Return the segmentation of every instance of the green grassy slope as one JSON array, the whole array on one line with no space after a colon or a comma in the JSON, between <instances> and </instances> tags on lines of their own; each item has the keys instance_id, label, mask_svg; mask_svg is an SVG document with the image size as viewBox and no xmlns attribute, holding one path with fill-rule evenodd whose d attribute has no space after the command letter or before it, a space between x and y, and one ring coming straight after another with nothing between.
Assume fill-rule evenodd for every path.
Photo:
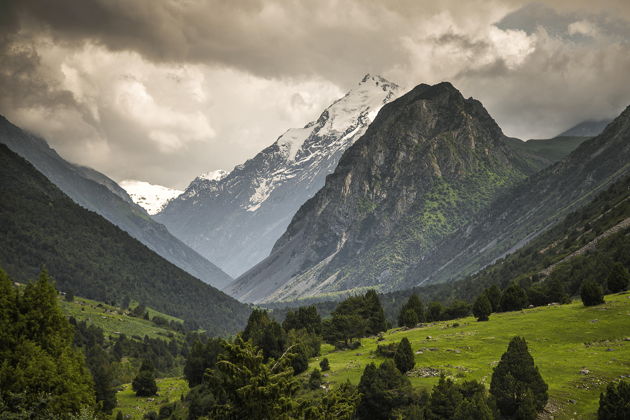
<instances>
[{"instance_id":1,"label":"green grassy slope","mask_svg":"<svg viewBox=\"0 0 630 420\"><path fill-rule=\"evenodd\" d=\"M541 169L562 159L576 149L579 145L591 137L565 136L561 136L550 139L534 139L523 141L511 138L506 139L506 143L514 150L518 152L530 162L534 167Z\"/></svg>"},{"instance_id":2,"label":"green grassy slope","mask_svg":"<svg viewBox=\"0 0 630 420\"><path fill-rule=\"evenodd\" d=\"M127 419L142 419L144 415L152 411L159 413L160 407L168 403L180 400L181 396L188 392L188 385L185 379L181 378L164 378L156 380L158 388L158 395L153 397L137 397L131 388L131 384L127 384L123 385L122 390L117 393L118 406L114 410L111 417L113 420L120 410Z\"/></svg>"},{"instance_id":3,"label":"green grassy slope","mask_svg":"<svg viewBox=\"0 0 630 420\"><path fill-rule=\"evenodd\" d=\"M119 334L124 334L130 338L134 336L144 337L146 335L152 338L160 338L168 340L172 337L182 337L182 334L167 328L162 328L151 321L129 315L128 311L124 311L120 308L96 301L83 298L75 297L73 302L69 302L63 299L59 300L62 309L66 315L74 317L78 321L85 321L89 324L95 325L103 330L105 337L111 336L117 338ZM162 313L150 308L146 308L151 317L158 316L162 317L168 320L174 320L184 322L176 318Z\"/></svg>"},{"instance_id":4,"label":"green grassy slope","mask_svg":"<svg viewBox=\"0 0 630 420\"><path fill-rule=\"evenodd\" d=\"M357 385L365 365L371 362L379 363L384 359L373 354L377 345L400 341L404 337L408 338L416 355L416 372L430 372L434 369L460 380L476 379L489 386L493 368L507 347L509 339L516 335L525 336L536 363L549 386L550 402L549 408L556 419L595 419L599 395L608 381L630 374L630 293L606 296L606 304L588 308L577 302L568 305L533 308L519 312L492 314L489 322L476 322L473 317L435 323L410 330L389 330L381 343L374 338L362 339L362 347L356 350L336 351L329 345L323 346L321 358L311 361L310 368L317 367L322 357L327 357L332 365L325 380L334 383L340 383L348 379ZM410 375L413 386L430 389L438 380L438 376L416 377ZM581 373L582 369L588 369L588 374Z\"/></svg>"}]
</instances>

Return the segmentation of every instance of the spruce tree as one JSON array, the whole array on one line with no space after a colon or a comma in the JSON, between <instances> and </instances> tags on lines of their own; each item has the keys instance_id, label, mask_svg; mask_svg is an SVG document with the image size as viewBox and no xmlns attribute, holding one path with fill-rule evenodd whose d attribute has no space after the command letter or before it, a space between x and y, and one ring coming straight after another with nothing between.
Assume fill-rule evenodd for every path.
<instances>
[{"instance_id":1,"label":"spruce tree","mask_svg":"<svg viewBox=\"0 0 630 420\"><path fill-rule=\"evenodd\" d=\"M158 390L157 385L155 381L154 370L152 366L147 361L143 361L142 365L138 374L134 379L132 383L132 388L136 395L140 397L146 397L156 395Z\"/></svg>"},{"instance_id":2,"label":"spruce tree","mask_svg":"<svg viewBox=\"0 0 630 420\"><path fill-rule=\"evenodd\" d=\"M319 366L320 364L321 371L326 371L330 370L329 360L327 358L323 358L320 363Z\"/></svg>"},{"instance_id":3,"label":"spruce tree","mask_svg":"<svg viewBox=\"0 0 630 420\"><path fill-rule=\"evenodd\" d=\"M428 418L434 420L445 420L454 418L457 407L462 403L463 397L455 383L450 379L441 376L437 385L435 385L432 391L428 406Z\"/></svg>"},{"instance_id":4,"label":"spruce tree","mask_svg":"<svg viewBox=\"0 0 630 420\"><path fill-rule=\"evenodd\" d=\"M612 382L608 384L606 391L600 394L600 399L598 413L598 420L607 420L630 419L630 383L621 380L618 384Z\"/></svg>"},{"instance_id":5,"label":"spruce tree","mask_svg":"<svg viewBox=\"0 0 630 420\"><path fill-rule=\"evenodd\" d=\"M527 304L527 295L524 289L517 284L513 284L505 289L502 294L500 303L500 307L501 311L515 311L523 309Z\"/></svg>"},{"instance_id":6,"label":"spruce tree","mask_svg":"<svg viewBox=\"0 0 630 420\"><path fill-rule=\"evenodd\" d=\"M357 409L358 419L383 420L388 419L395 410L411 405L415 402L412 388L408 378L401 374L394 364L392 360L388 359L381 364L378 369L373 363L366 365L359 383L359 391L362 395Z\"/></svg>"},{"instance_id":7,"label":"spruce tree","mask_svg":"<svg viewBox=\"0 0 630 420\"><path fill-rule=\"evenodd\" d=\"M607 286L611 293L616 293L621 292L626 290L630 281L630 275L623 265L617 261L613 266L607 278Z\"/></svg>"},{"instance_id":8,"label":"spruce tree","mask_svg":"<svg viewBox=\"0 0 630 420\"><path fill-rule=\"evenodd\" d=\"M486 294L483 293L477 297L473 305L472 310L474 315L478 321L487 321L492 310L491 304Z\"/></svg>"},{"instance_id":9,"label":"spruce tree","mask_svg":"<svg viewBox=\"0 0 630 420\"><path fill-rule=\"evenodd\" d=\"M419 321L416 312L412 309L405 309L404 306L399 315L398 320L399 326L403 326L408 328L412 328L416 326Z\"/></svg>"},{"instance_id":10,"label":"spruce tree","mask_svg":"<svg viewBox=\"0 0 630 420\"><path fill-rule=\"evenodd\" d=\"M582 284L580 291L580 295L584 306L593 306L605 303L604 300L603 288L597 283L592 280L585 280Z\"/></svg>"},{"instance_id":11,"label":"spruce tree","mask_svg":"<svg viewBox=\"0 0 630 420\"><path fill-rule=\"evenodd\" d=\"M377 294L375 290L369 290L364 297L365 305L364 312L368 321L367 332L370 335L374 335L387 330L387 325L383 309Z\"/></svg>"},{"instance_id":12,"label":"spruce tree","mask_svg":"<svg viewBox=\"0 0 630 420\"><path fill-rule=\"evenodd\" d=\"M490 393L494 396L497 407L503 416L510 418L518 415L523 420L535 418L537 412L542 411L548 400L547 386L540 374L528 349L525 339L517 336L510 341L507 351L503 354L499 363L495 368L491 380Z\"/></svg>"},{"instance_id":13,"label":"spruce tree","mask_svg":"<svg viewBox=\"0 0 630 420\"><path fill-rule=\"evenodd\" d=\"M491 304L492 308L492 312L496 312L499 311L500 307L501 295L501 291L497 285L492 285L492 286L487 289L486 289L485 293L487 296Z\"/></svg>"},{"instance_id":14,"label":"spruce tree","mask_svg":"<svg viewBox=\"0 0 630 420\"><path fill-rule=\"evenodd\" d=\"M315 368L311 373L308 383L309 388L313 390L318 389L321 387L322 379L321 373L319 369Z\"/></svg>"},{"instance_id":15,"label":"spruce tree","mask_svg":"<svg viewBox=\"0 0 630 420\"><path fill-rule=\"evenodd\" d=\"M443 305L438 302L431 302L428 307L426 315L426 319L428 322L432 322L441 320L444 310Z\"/></svg>"},{"instance_id":16,"label":"spruce tree","mask_svg":"<svg viewBox=\"0 0 630 420\"><path fill-rule=\"evenodd\" d=\"M415 365L415 361L414 354L411 348L409 340L405 336L400 342L398 346L395 354L393 359L396 366L401 373L405 373L412 369Z\"/></svg>"}]
</instances>

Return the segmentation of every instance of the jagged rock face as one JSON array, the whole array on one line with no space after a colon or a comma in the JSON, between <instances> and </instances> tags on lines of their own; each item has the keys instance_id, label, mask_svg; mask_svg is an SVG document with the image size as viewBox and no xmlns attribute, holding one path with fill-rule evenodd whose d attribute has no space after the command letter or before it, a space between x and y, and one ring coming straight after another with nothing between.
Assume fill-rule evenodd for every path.
<instances>
[{"instance_id":1,"label":"jagged rock face","mask_svg":"<svg viewBox=\"0 0 630 420\"><path fill-rule=\"evenodd\" d=\"M283 236L277 241L270 256L234 282L226 291L241 300L256 302L288 299L347 291L368 286L388 290L395 289L404 278L406 268L414 261L418 261L443 238L471 220L474 214L487 206L498 192L526 176L531 170L527 163L511 151L501 130L479 102L473 99L465 99L450 83L442 83L434 86L421 85L382 109L363 137L346 151L333 175L327 178L325 187L300 208Z\"/></svg>"},{"instance_id":2,"label":"jagged rock face","mask_svg":"<svg viewBox=\"0 0 630 420\"><path fill-rule=\"evenodd\" d=\"M411 268L403 283L404 287L451 281L473 273L502 257L514 252L574 211L588 203L615 181L630 174L630 106L620 116L610 123L600 135L585 141L567 157L535 174L498 197L487 211L479 214L475 221L456 232L442 242L440 246Z\"/></svg>"},{"instance_id":3,"label":"jagged rock face","mask_svg":"<svg viewBox=\"0 0 630 420\"><path fill-rule=\"evenodd\" d=\"M382 106L398 96L398 86L380 77L367 75L358 86L326 109L317 120L308 124L303 128L288 130L271 145L252 158L229 173L214 173L202 175L193 181L182 195L170 202L155 218L186 243L230 274L239 275L269 255L273 245L285 230L297 210L324 185L325 177L334 170L343 152L359 138Z\"/></svg>"},{"instance_id":4,"label":"jagged rock face","mask_svg":"<svg viewBox=\"0 0 630 420\"><path fill-rule=\"evenodd\" d=\"M229 276L171 234L164 226L151 219L144 209L134 203L128 194L115 182L101 173L89 168L79 166L66 161L47 145L45 140L19 129L0 115L0 143L6 144L9 148L27 160L61 190L79 205L97 213L126 232L163 258L199 279L218 288L222 288L232 280Z\"/></svg>"}]
</instances>

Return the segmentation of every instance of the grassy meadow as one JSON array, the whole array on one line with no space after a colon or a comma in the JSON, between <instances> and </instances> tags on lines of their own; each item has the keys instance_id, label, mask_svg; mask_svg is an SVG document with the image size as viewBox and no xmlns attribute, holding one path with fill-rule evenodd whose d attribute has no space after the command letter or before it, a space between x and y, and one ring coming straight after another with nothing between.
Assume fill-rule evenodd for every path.
<instances>
[{"instance_id":1,"label":"grassy meadow","mask_svg":"<svg viewBox=\"0 0 630 420\"><path fill-rule=\"evenodd\" d=\"M549 415L557 419L595 419L600 393L609 381L623 377L630 378L630 293L606 296L606 304L585 308L579 300L567 305L532 308L521 311L493 314L488 322L478 322L472 317L449 321L438 322L408 330L397 329L389 330L380 342L375 338L363 338L361 347L355 350L336 351L332 346L322 345L322 357L311 360L310 369L317 367L323 356L329 359L331 368L324 380L330 383L339 383L347 380L357 385L365 365L372 362L379 364L384 358L375 355L376 345L400 341L404 337L408 338L415 353L416 365L409 378L414 386L429 389L438 381L440 372L459 380L476 379L489 386L493 369L505 350L511 337L518 335L525 337L535 361L544 379L549 386L550 402L548 406Z\"/></svg>"}]
</instances>

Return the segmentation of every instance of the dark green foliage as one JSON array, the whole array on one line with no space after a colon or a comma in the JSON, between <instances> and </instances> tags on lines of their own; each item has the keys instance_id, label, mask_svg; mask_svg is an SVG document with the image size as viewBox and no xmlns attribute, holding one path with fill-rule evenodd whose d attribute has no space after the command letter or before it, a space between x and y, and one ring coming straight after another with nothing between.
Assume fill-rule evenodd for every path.
<instances>
[{"instance_id":1,"label":"dark green foliage","mask_svg":"<svg viewBox=\"0 0 630 420\"><path fill-rule=\"evenodd\" d=\"M623 265L618 262L615 262L607 278L607 286L611 293L616 293L627 290L630 280L630 275Z\"/></svg>"},{"instance_id":2,"label":"dark green foliage","mask_svg":"<svg viewBox=\"0 0 630 420\"><path fill-rule=\"evenodd\" d=\"M607 420L630 419L630 383L625 381L621 381L616 384L612 382L608 384L606 391L600 394L600 399L598 413L598 420Z\"/></svg>"},{"instance_id":3,"label":"dark green foliage","mask_svg":"<svg viewBox=\"0 0 630 420\"><path fill-rule=\"evenodd\" d=\"M424 309L423 305L421 301L418 296L414 293L409 297L408 301L404 304L400 310L398 318L398 326L405 326L409 328L416 326L419 322L423 322L425 318Z\"/></svg>"},{"instance_id":4,"label":"dark green foliage","mask_svg":"<svg viewBox=\"0 0 630 420\"><path fill-rule=\"evenodd\" d=\"M310 333L305 329L298 329L300 330L290 329L287 335L288 347L298 343L306 347L307 353L307 357L310 358L315 357L320 355L321 341L321 337L314 333Z\"/></svg>"},{"instance_id":5,"label":"dark green foliage","mask_svg":"<svg viewBox=\"0 0 630 420\"><path fill-rule=\"evenodd\" d=\"M426 318L428 322L432 322L442 320L444 309L441 303L437 302L431 302L429 305L428 310L427 308Z\"/></svg>"},{"instance_id":6,"label":"dark green foliage","mask_svg":"<svg viewBox=\"0 0 630 420\"><path fill-rule=\"evenodd\" d=\"M501 297L500 306L500 311L515 311L523 309L527 306L527 295L524 289L517 284L512 284L504 290Z\"/></svg>"},{"instance_id":7,"label":"dark green foliage","mask_svg":"<svg viewBox=\"0 0 630 420\"><path fill-rule=\"evenodd\" d=\"M293 376L293 372L286 358L265 363L263 353L251 344L237 337L233 343L224 342L224 350L214 368L209 370L203 384L193 389L187 398L190 402L189 419L204 415L210 418L249 419L255 420L297 417L299 407L294 397L300 386Z\"/></svg>"},{"instance_id":8,"label":"dark green foliage","mask_svg":"<svg viewBox=\"0 0 630 420\"><path fill-rule=\"evenodd\" d=\"M447 320L460 318L465 317L469 315L471 311L471 306L463 300L458 299L452 302L444 311L442 315L442 319Z\"/></svg>"},{"instance_id":9,"label":"dark green foliage","mask_svg":"<svg viewBox=\"0 0 630 420\"><path fill-rule=\"evenodd\" d=\"M22 292L15 288L11 279L0 268L0 387L0 418L13 418L18 413L22 413L27 418L58 418L71 413L77 413L83 408L94 407L95 403L93 383L82 353L73 347L73 330L58 305L57 292L51 283L46 272L42 272L37 280L27 285Z\"/></svg>"},{"instance_id":10,"label":"dark green foliage","mask_svg":"<svg viewBox=\"0 0 630 420\"><path fill-rule=\"evenodd\" d=\"M289 310L286 315L285 319L282 324L285 331L304 329L310 333L319 334L321 333L322 324L320 315L319 315L315 306L310 306L306 307L301 307L294 311Z\"/></svg>"},{"instance_id":11,"label":"dark green foliage","mask_svg":"<svg viewBox=\"0 0 630 420\"><path fill-rule=\"evenodd\" d=\"M330 370L330 366L329 361L327 358L323 358L320 362L319 366L320 364L321 371L326 371Z\"/></svg>"},{"instance_id":12,"label":"dark green foliage","mask_svg":"<svg viewBox=\"0 0 630 420\"><path fill-rule=\"evenodd\" d=\"M429 401L426 418L432 420L445 420L449 419L462 420L491 420L494 418L491 410L488 404L485 388L483 385L475 381L468 381L461 384L454 383L451 379L447 379L442 376L438 384L434 387Z\"/></svg>"},{"instance_id":13,"label":"dark green foliage","mask_svg":"<svg viewBox=\"0 0 630 420\"><path fill-rule=\"evenodd\" d=\"M393 358L396 353L398 346L399 343L391 342L393 343L382 344L378 344L375 352L377 356L388 358Z\"/></svg>"},{"instance_id":14,"label":"dark green foliage","mask_svg":"<svg viewBox=\"0 0 630 420\"><path fill-rule=\"evenodd\" d=\"M360 396L357 391L357 387L352 385L348 381L338 387L324 393L318 398L307 401L304 410L304 420L311 420L334 419L337 420L354 420L356 409Z\"/></svg>"},{"instance_id":15,"label":"dark green foliage","mask_svg":"<svg viewBox=\"0 0 630 420\"><path fill-rule=\"evenodd\" d=\"M328 343L336 345L338 347L351 347L351 340L369 335L374 335L386 330L387 328L384 312L378 296L374 290L369 290L364 296L353 296L339 303L332 314L332 318L324 321L322 327L324 340Z\"/></svg>"},{"instance_id":16,"label":"dark green foliage","mask_svg":"<svg viewBox=\"0 0 630 420\"><path fill-rule=\"evenodd\" d=\"M202 383L204 373L206 369L213 368L217 360L218 356L223 348L221 339L209 338L205 344L196 339L191 348L184 367L184 375L188 382L191 388Z\"/></svg>"},{"instance_id":17,"label":"dark green foliage","mask_svg":"<svg viewBox=\"0 0 630 420\"><path fill-rule=\"evenodd\" d=\"M378 369L372 362L366 366L360 380L358 389L362 396L357 411L358 419L388 419L394 410L411 405L416 401L409 380L403 375L399 371L392 360L385 360Z\"/></svg>"},{"instance_id":18,"label":"dark green foliage","mask_svg":"<svg viewBox=\"0 0 630 420\"><path fill-rule=\"evenodd\" d=\"M290 347L290 363L295 375L305 372L308 368L308 351L305 345L299 343Z\"/></svg>"},{"instance_id":19,"label":"dark green foliage","mask_svg":"<svg viewBox=\"0 0 630 420\"><path fill-rule=\"evenodd\" d=\"M117 413L116 418L116 420L124 420L124 417L122 411L119 410Z\"/></svg>"},{"instance_id":20,"label":"dark green foliage","mask_svg":"<svg viewBox=\"0 0 630 420\"><path fill-rule=\"evenodd\" d=\"M111 413L117 404L116 389L114 382L114 374L110 358L106 351L99 345L95 345L88 350L87 355L87 364L94 380L94 385L96 401L101 404L101 409L106 413Z\"/></svg>"},{"instance_id":21,"label":"dark green foliage","mask_svg":"<svg viewBox=\"0 0 630 420\"><path fill-rule=\"evenodd\" d=\"M496 312L499 311L500 307L501 295L501 291L497 285L493 283L493 285L485 290L485 293L490 303L492 308L492 312Z\"/></svg>"},{"instance_id":22,"label":"dark green foliage","mask_svg":"<svg viewBox=\"0 0 630 420\"><path fill-rule=\"evenodd\" d=\"M256 346L262 349L265 360L272 358L276 358L280 357L286 348L287 340L286 334L278 322L271 319L266 311L259 309L255 309L250 315L245 329L242 334L243 340L250 341Z\"/></svg>"},{"instance_id":23,"label":"dark green foliage","mask_svg":"<svg viewBox=\"0 0 630 420\"><path fill-rule=\"evenodd\" d=\"M144 361L137 376L134 379L132 383L132 388L136 395L136 396L145 397L156 395L158 389L155 380L154 370L150 363Z\"/></svg>"},{"instance_id":24,"label":"dark green foliage","mask_svg":"<svg viewBox=\"0 0 630 420\"><path fill-rule=\"evenodd\" d=\"M403 326L408 328L412 328L416 326L419 322L417 315L415 311L411 309L405 309L403 308L400 313L398 318L398 322L399 326Z\"/></svg>"},{"instance_id":25,"label":"dark green foliage","mask_svg":"<svg viewBox=\"0 0 630 420\"><path fill-rule=\"evenodd\" d=\"M412 369L415 364L415 358L409 340L405 336L400 342L398 346L395 354L393 359L396 366L400 372L405 373Z\"/></svg>"},{"instance_id":26,"label":"dark green foliage","mask_svg":"<svg viewBox=\"0 0 630 420\"><path fill-rule=\"evenodd\" d=\"M119 301L127 296L163 312L188 320L198 320L210 334L219 335L236 332L241 329L249 312L248 307L197 279L163 259L123 231L95 213L87 210L75 203L25 160L13 153L5 145L0 145L0 188L2 192L0 203L0 224L3 228L1 232L0 263L18 281L24 281L35 276L43 264L57 281L56 286L61 290L70 290L76 295L103 301Z\"/></svg>"},{"instance_id":27,"label":"dark green foliage","mask_svg":"<svg viewBox=\"0 0 630 420\"><path fill-rule=\"evenodd\" d=\"M599 284L594 281L590 280L585 280L582 284L580 294L582 301L585 306L593 306L605 303L604 302L604 297L603 288Z\"/></svg>"},{"instance_id":28,"label":"dark green foliage","mask_svg":"<svg viewBox=\"0 0 630 420\"><path fill-rule=\"evenodd\" d=\"M483 293L477 297L473 305L472 310L474 315L478 321L487 321L492 311L492 306L488 298L486 293Z\"/></svg>"},{"instance_id":29,"label":"dark green foliage","mask_svg":"<svg viewBox=\"0 0 630 420\"><path fill-rule=\"evenodd\" d=\"M321 387L322 380L322 376L320 370L316 368L315 367L312 372L310 376L309 375L308 387L313 390L318 389Z\"/></svg>"},{"instance_id":30,"label":"dark green foliage","mask_svg":"<svg viewBox=\"0 0 630 420\"><path fill-rule=\"evenodd\" d=\"M498 408L502 415L509 418L532 419L536 418L536 413L542 411L548 400L547 386L534 363L533 359L528 350L526 342L522 337L514 337L509 343L507 351L503 354L499 363L494 369L491 381L490 392L494 397Z\"/></svg>"}]
</instances>

